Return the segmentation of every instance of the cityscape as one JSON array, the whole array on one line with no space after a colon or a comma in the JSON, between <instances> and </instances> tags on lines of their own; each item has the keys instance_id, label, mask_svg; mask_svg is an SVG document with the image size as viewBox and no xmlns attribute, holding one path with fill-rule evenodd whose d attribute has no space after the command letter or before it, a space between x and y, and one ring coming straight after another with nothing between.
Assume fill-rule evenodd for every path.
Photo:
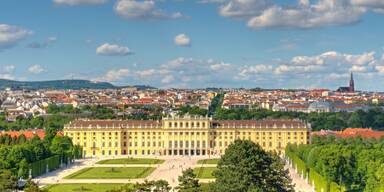
<instances>
[{"instance_id":1,"label":"cityscape","mask_svg":"<svg viewBox=\"0 0 384 192\"><path fill-rule=\"evenodd\" d=\"M0 2L0 192L11 192L271 192L384 192L384 41L380 38L384 33L384 3L379 0L198 0L194 1L172 0L52 0L30 1L14 0Z\"/></svg>"}]
</instances>

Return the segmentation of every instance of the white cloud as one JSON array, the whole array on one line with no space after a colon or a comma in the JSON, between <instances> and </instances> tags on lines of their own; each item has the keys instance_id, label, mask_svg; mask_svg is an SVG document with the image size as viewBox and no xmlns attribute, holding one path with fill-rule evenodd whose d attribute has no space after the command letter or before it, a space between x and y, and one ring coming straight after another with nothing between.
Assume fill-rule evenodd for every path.
<instances>
[{"instance_id":1,"label":"white cloud","mask_svg":"<svg viewBox=\"0 0 384 192\"><path fill-rule=\"evenodd\" d=\"M14 46L19 42L24 39L28 36L32 34L32 32L28 30L15 26L4 24L0 24L0 52L2 49L6 49Z\"/></svg>"},{"instance_id":2,"label":"white cloud","mask_svg":"<svg viewBox=\"0 0 384 192\"><path fill-rule=\"evenodd\" d=\"M39 74L46 71L42 66L38 65L32 65L34 66L30 66L28 69L29 72L35 74Z\"/></svg>"},{"instance_id":3,"label":"white cloud","mask_svg":"<svg viewBox=\"0 0 384 192\"><path fill-rule=\"evenodd\" d=\"M229 63L219 62L221 63L217 63L210 65L210 67L213 71L217 71L229 69L231 66Z\"/></svg>"},{"instance_id":4,"label":"white cloud","mask_svg":"<svg viewBox=\"0 0 384 192\"><path fill-rule=\"evenodd\" d=\"M15 67L14 65L6 65L5 67L4 65L4 70L3 71L7 73L12 73L14 71Z\"/></svg>"},{"instance_id":5,"label":"white cloud","mask_svg":"<svg viewBox=\"0 0 384 192\"><path fill-rule=\"evenodd\" d=\"M110 56L125 56L133 53L131 51L128 47L124 46L122 46L114 44L104 43L106 44L104 44L100 46L96 49L96 53L99 55Z\"/></svg>"},{"instance_id":6,"label":"white cloud","mask_svg":"<svg viewBox=\"0 0 384 192\"><path fill-rule=\"evenodd\" d=\"M172 82L173 80L174 82L174 77L171 75L166 75L161 79L161 83L166 84L168 84Z\"/></svg>"},{"instance_id":7,"label":"white cloud","mask_svg":"<svg viewBox=\"0 0 384 192\"><path fill-rule=\"evenodd\" d=\"M178 35L174 38L174 40L175 44L181 46L190 46L191 42L190 38L185 34L180 34Z\"/></svg>"},{"instance_id":8,"label":"white cloud","mask_svg":"<svg viewBox=\"0 0 384 192\"><path fill-rule=\"evenodd\" d=\"M15 66L13 65L7 65L0 68L0 79L8 79L12 80L15 79L12 74L15 68Z\"/></svg>"},{"instance_id":9,"label":"white cloud","mask_svg":"<svg viewBox=\"0 0 384 192\"><path fill-rule=\"evenodd\" d=\"M301 0L297 0L297 5L285 4L279 4L275 3L271 0L235 0L217 1L213 0L212 2L221 3L219 10L219 14L222 16L241 19L247 21L247 25L252 28L258 29L263 28L298 28L305 29L322 27L340 25L349 25L359 22L364 14L373 11L379 13L384 13L384 1L380 0ZM207 0L208 4L212 0Z\"/></svg>"},{"instance_id":10,"label":"white cloud","mask_svg":"<svg viewBox=\"0 0 384 192\"><path fill-rule=\"evenodd\" d=\"M142 1L130 0L118 0L114 8L115 12L120 16L124 18L131 19L141 19L145 20L162 19L174 19L182 17L182 15L180 12L170 13L164 12L163 10L156 8L156 4L155 1L149 0Z\"/></svg>"},{"instance_id":11,"label":"white cloud","mask_svg":"<svg viewBox=\"0 0 384 192\"><path fill-rule=\"evenodd\" d=\"M129 69L113 69L111 70L110 70L103 76L92 80L98 81L101 81L114 82L122 79L129 76L131 73Z\"/></svg>"},{"instance_id":12,"label":"white cloud","mask_svg":"<svg viewBox=\"0 0 384 192\"><path fill-rule=\"evenodd\" d=\"M252 16L261 14L266 8L270 6L270 4L268 0L229 0L226 4L222 5L219 10L220 15L228 17L243 18L247 18L252 17Z\"/></svg>"},{"instance_id":13,"label":"white cloud","mask_svg":"<svg viewBox=\"0 0 384 192\"><path fill-rule=\"evenodd\" d=\"M328 26L339 25L345 25L354 23L359 21L362 14L365 13L365 9L351 5L347 0L320 0L314 4L309 4L309 2L303 3L295 7L289 7L289 8L276 5L266 9L260 15L256 15L248 21L248 26L254 28L271 28L275 27L292 28L312 28Z\"/></svg>"},{"instance_id":14,"label":"white cloud","mask_svg":"<svg viewBox=\"0 0 384 192\"><path fill-rule=\"evenodd\" d=\"M72 5L70 6L84 4L91 5L102 4L108 2L108 0L54 0L52 1L56 4L63 5Z\"/></svg>"}]
</instances>

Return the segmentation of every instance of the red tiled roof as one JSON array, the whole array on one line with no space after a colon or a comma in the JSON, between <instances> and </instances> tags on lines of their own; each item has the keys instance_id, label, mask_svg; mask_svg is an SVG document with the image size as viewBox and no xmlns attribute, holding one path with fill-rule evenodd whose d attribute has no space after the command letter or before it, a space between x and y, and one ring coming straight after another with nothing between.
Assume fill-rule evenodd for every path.
<instances>
[{"instance_id":1,"label":"red tiled roof","mask_svg":"<svg viewBox=\"0 0 384 192\"><path fill-rule=\"evenodd\" d=\"M43 139L45 135L45 131L42 129L36 129L32 130L28 130L14 131L8 131L0 132L0 135L10 135L12 137L18 137L22 134L24 134L27 139L31 139L32 138L36 135L41 139Z\"/></svg>"}]
</instances>

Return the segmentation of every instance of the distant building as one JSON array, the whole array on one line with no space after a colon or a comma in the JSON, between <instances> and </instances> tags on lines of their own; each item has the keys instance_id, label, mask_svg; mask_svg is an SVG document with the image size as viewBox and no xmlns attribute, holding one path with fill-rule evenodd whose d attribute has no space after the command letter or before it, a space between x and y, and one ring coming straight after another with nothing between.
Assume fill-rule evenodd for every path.
<instances>
[{"instance_id":1,"label":"distant building","mask_svg":"<svg viewBox=\"0 0 384 192\"><path fill-rule=\"evenodd\" d=\"M349 86L347 87L339 87L337 90L337 92L348 92L352 93L355 92L355 88L354 84L353 73L351 73L349 84Z\"/></svg>"},{"instance_id":2,"label":"distant building","mask_svg":"<svg viewBox=\"0 0 384 192\"><path fill-rule=\"evenodd\" d=\"M354 137L358 137L359 136L363 138L374 138L379 139L382 137L384 137L384 131L377 131L373 130L370 128L346 128L345 130L341 131L322 130L320 131L312 132L311 136L326 136L331 135L342 138Z\"/></svg>"}]
</instances>

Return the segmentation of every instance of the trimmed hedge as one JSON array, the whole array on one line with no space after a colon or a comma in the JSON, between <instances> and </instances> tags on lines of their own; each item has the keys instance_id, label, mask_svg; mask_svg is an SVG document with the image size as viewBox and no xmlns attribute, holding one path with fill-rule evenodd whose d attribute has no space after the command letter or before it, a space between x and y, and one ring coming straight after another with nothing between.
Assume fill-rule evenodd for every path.
<instances>
[{"instance_id":1,"label":"trimmed hedge","mask_svg":"<svg viewBox=\"0 0 384 192\"><path fill-rule=\"evenodd\" d=\"M340 185L336 184L338 183L328 181L322 176L313 169L308 167L303 160L287 147L286 151L286 155L290 160L293 166L296 167L299 175L305 177L303 178L309 177L310 184L315 187L315 190L319 192L342 192L346 191L346 187L342 186L340 191Z\"/></svg>"},{"instance_id":2,"label":"trimmed hedge","mask_svg":"<svg viewBox=\"0 0 384 192\"><path fill-rule=\"evenodd\" d=\"M48 172L50 172L59 168L63 162L63 165L67 165L73 162L74 158L72 154L73 153L67 152L69 153L65 153L61 156L62 155L55 155L45 159L31 163L30 165L31 173L32 178L42 175L46 173L47 173L47 169L48 167Z\"/></svg>"}]
</instances>

